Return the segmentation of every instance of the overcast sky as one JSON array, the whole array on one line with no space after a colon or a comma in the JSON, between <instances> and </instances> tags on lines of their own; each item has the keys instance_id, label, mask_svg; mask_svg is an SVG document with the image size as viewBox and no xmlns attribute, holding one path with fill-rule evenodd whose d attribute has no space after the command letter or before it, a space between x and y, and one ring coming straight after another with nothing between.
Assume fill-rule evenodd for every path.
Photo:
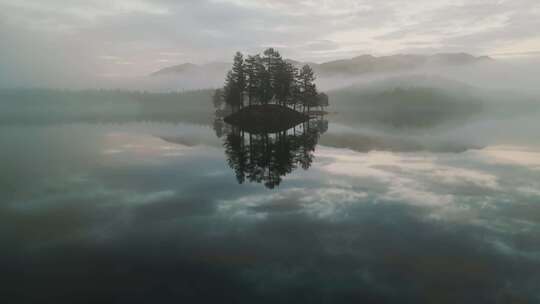
<instances>
[{"instance_id":1,"label":"overcast sky","mask_svg":"<svg viewBox=\"0 0 540 304\"><path fill-rule=\"evenodd\" d=\"M377 55L404 53L465 52L477 55L540 52L540 0L390 0L386 1L348 0L320 0L302 1L278 0L0 0L0 61L5 81L7 72L20 78L50 77L91 76L111 77L143 75L162 67L184 62L229 61L233 51L257 52L268 46L277 47L286 57L317 62L350 57L367 53Z\"/></svg>"}]
</instances>

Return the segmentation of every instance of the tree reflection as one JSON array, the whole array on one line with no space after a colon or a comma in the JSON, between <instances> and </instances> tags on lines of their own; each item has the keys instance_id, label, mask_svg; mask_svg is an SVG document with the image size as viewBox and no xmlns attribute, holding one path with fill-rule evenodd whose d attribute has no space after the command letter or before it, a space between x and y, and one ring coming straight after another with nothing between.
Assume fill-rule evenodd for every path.
<instances>
[{"instance_id":1,"label":"tree reflection","mask_svg":"<svg viewBox=\"0 0 540 304\"><path fill-rule=\"evenodd\" d=\"M238 182L242 184L247 181L252 182L263 183L267 188L272 189L281 183L282 177L290 173L298 167L308 170L313 161L315 148L321 134L328 130L328 122L321 116L298 125L290 129L272 133L249 133L240 127L227 124L217 118L214 124L216 135L224 140L224 146L229 165L234 171Z\"/></svg>"}]
</instances>

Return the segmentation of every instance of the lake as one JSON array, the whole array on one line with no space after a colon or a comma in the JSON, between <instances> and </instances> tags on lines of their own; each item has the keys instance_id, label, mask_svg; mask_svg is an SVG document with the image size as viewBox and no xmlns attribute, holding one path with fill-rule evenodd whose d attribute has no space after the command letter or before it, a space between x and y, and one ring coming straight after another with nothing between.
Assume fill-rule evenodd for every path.
<instances>
[{"instance_id":1,"label":"lake","mask_svg":"<svg viewBox=\"0 0 540 304\"><path fill-rule=\"evenodd\" d=\"M515 120L482 121L449 128L395 129L372 125L349 125L332 116L276 134L251 134L223 125L151 122L32 124L5 124L0 129L0 234L1 246L2 295L18 299L17 303L140 303L204 302L251 303L463 303L530 303L540 301L540 153L536 117L523 118L518 129Z\"/></svg>"}]
</instances>

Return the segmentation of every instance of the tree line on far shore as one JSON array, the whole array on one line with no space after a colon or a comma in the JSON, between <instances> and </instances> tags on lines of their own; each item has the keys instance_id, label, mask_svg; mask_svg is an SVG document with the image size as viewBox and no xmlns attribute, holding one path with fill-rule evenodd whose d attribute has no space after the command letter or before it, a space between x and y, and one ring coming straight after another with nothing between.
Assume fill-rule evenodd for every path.
<instances>
[{"instance_id":1,"label":"tree line on far shore","mask_svg":"<svg viewBox=\"0 0 540 304\"><path fill-rule=\"evenodd\" d=\"M245 58L242 53L237 52L234 58L232 69L227 74L224 87L215 91L213 100L215 108L220 109L224 106L233 111L238 111L246 106L275 104L290 107L295 110L310 111L310 107L318 107L322 108L328 106L328 96L324 93L319 93L314 82L316 78L313 71L309 65L305 65L299 69L283 59L277 50L270 48L263 52L263 56L259 54Z\"/></svg>"}]
</instances>

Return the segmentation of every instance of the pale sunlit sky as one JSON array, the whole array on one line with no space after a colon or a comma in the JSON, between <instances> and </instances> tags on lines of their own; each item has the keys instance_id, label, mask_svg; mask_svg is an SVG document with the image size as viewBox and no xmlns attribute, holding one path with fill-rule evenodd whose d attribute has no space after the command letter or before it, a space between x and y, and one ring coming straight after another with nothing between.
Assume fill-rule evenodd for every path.
<instances>
[{"instance_id":1,"label":"pale sunlit sky","mask_svg":"<svg viewBox=\"0 0 540 304\"><path fill-rule=\"evenodd\" d=\"M393 0L385 1L321 0L301 1L279 0L49 0L0 0L0 64L4 79L10 74L29 81L34 77L129 76L144 75L163 67L185 62L229 61L233 51L256 52L267 46L277 47L287 57L300 60L320 62L365 54L382 55L404 53L465 52L477 55L503 56L507 54L538 53L540 49L540 0Z\"/></svg>"}]
</instances>

